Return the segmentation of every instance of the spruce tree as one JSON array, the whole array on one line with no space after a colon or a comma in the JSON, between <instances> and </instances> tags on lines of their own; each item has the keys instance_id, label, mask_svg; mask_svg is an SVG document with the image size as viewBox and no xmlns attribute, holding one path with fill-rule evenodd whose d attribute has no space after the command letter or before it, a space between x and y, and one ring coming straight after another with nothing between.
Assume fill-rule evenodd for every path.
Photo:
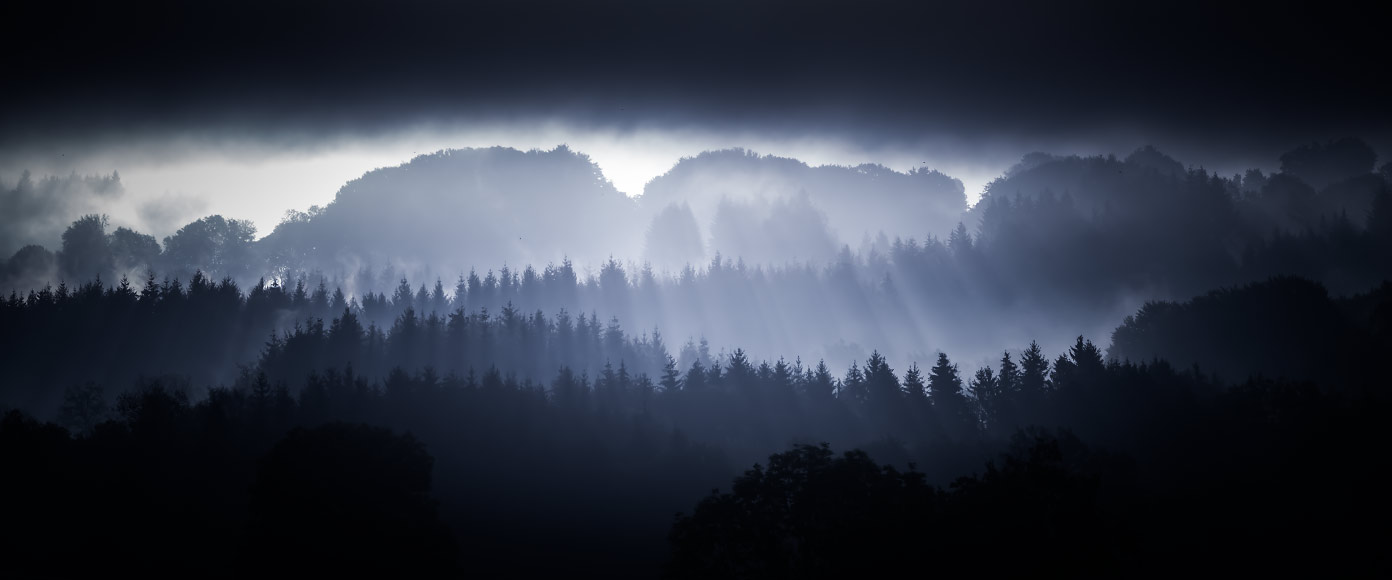
<instances>
[{"instance_id":1,"label":"spruce tree","mask_svg":"<svg viewBox=\"0 0 1392 580\"><path fill-rule=\"evenodd\" d=\"M1019 379L1020 398L1028 410L1036 410L1042 403L1044 395L1048 387L1046 381L1049 370L1049 364L1036 341L1032 341L1029 348L1025 350L1021 357L1020 367L1021 373Z\"/></svg>"},{"instance_id":2,"label":"spruce tree","mask_svg":"<svg viewBox=\"0 0 1392 580\"><path fill-rule=\"evenodd\" d=\"M865 377L867 396L878 405L884 407L881 411L887 411L902 399L900 392L900 385L897 377L887 363L886 359L875 350L865 365Z\"/></svg>"},{"instance_id":3,"label":"spruce tree","mask_svg":"<svg viewBox=\"0 0 1392 580\"><path fill-rule=\"evenodd\" d=\"M977 411L981 421L989 426L997 423L1000 419L1001 393L1000 382L990 366L980 368L975 374L970 383L970 390L977 407Z\"/></svg>"},{"instance_id":4,"label":"spruce tree","mask_svg":"<svg viewBox=\"0 0 1392 580\"><path fill-rule=\"evenodd\" d=\"M674 392L680 390L682 385L682 381L674 358L668 355L664 364L662 375L659 384L664 392Z\"/></svg>"},{"instance_id":5,"label":"spruce tree","mask_svg":"<svg viewBox=\"0 0 1392 580\"><path fill-rule=\"evenodd\" d=\"M927 393L921 372L916 363L914 363L907 370L902 382L905 394L910 401L927 401Z\"/></svg>"},{"instance_id":6,"label":"spruce tree","mask_svg":"<svg viewBox=\"0 0 1392 580\"><path fill-rule=\"evenodd\" d=\"M946 404L954 404L961 401L963 385L956 365L951 363L946 354L940 352L935 366L931 369L928 386L930 399L936 406Z\"/></svg>"},{"instance_id":7,"label":"spruce tree","mask_svg":"<svg viewBox=\"0 0 1392 580\"><path fill-rule=\"evenodd\" d=\"M851 403L862 404L865 402L867 397L865 380L864 376L856 362L853 361L848 370L838 393L838 397Z\"/></svg>"},{"instance_id":8,"label":"spruce tree","mask_svg":"<svg viewBox=\"0 0 1392 580\"><path fill-rule=\"evenodd\" d=\"M806 381L806 396L811 400L817 402L824 402L835 398L837 387L835 379L830 372L823 359L819 361L815 369L809 369L809 377Z\"/></svg>"}]
</instances>

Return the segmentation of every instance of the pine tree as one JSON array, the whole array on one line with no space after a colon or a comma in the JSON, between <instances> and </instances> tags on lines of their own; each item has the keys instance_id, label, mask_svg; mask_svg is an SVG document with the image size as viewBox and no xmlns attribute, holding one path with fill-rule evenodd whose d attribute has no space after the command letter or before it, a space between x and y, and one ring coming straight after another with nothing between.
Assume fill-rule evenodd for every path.
<instances>
[{"instance_id":1,"label":"pine tree","mask_svg":"<svg viewBox=\"0 0 1392 580\"><path fill-rule=\"evenodd\" d=\"M790 367L781 356L772 368L771 381L774 390L780 395L784 395L793 391L794 376Z\"/></svg>"},{"instance_id":2,"label":"pine tree","mask_svg":"<svg viewBox=\"0 0 1392 580\"><path fill-rule=\"evenodd\" d=\"M991 367L982 367L975 374L970 383L971 394L976 403L979 417L982 422L989 426L993 426L1000 421L1000 409L1001 397L1000 382Z\"/></svg>"},{"instance_id":3,"label":"pine tree","mask_svg":"<svg viewBox=\"0 0 1392 580\"><path fill-rule=\"evenodd\" d=\"M949 236L948 245L956 258L960 259L966 259L973 250L973 241L964 224L959 222L956 227Z\"/></svg>"},{"instance_id":4,"label":"pine tree","mask_svg":"<svg viewBox=\"0 0 1392 580\"><path fill-rule=\"evenodd\" d=\"M1002 356L1000 363L1000 370L997 376L998 388L998 396L996 400L996 407L997 419L992 427L997 428L1001 427L1010 428L1021 423L1020 410L1022 406L1021 395L1022 374L1019 368L1012 359L1009 352L1005 351Z\"/></svg>"},{"instance_id":5,"label":"pine tree","mask_svg":"<svg viewBox=\"0 0 1392 580\"><path fill-rule=\"evenodd\" d=\"M651 361L662 361L665 365L666 359L670 357L663 338L656 326L651 333L651 338L648 342L647 351Z\"/></svg>"},{"instance_id":6,"label":"pine tree","mask_svg":"<svg viewBox=\"0 0 1392 580\"><path fill-rule=\"evenodd\" d=\"M329 311L332 312L343 310L348 306L346 297L341 288L336 288L329 303Z\"/></svg>"},{"instance_id":7,"label":"pine tree","mask_svg":"<svg viewBox=\"0 0 1392 580\"><path fill-rule=\"evenodd\" d=\"M664 392L674 392L681 389L682 383L675 359L668 354L659 383Z\"/></svg>"},{"instance_id":8,"label":"pine tree","mask_svg":"<svg viewBox=\"0 0 1392 580\"><path fill-rule=\"evenodd\" d=\"M1029 348L1021 355L1019 384L1020 398L1028 412L1037 411L1048 388L1046 380L1049 370L1049 365L1036 341L1032 341Z\"/></svg>"},{"instance_id":9,"label":"pine tree","mask_svg":"<svg viewBox=\"0 0 1392 580\"><path fill-rule=\"evenodd\" d=\"M566 409L581 409L587 407L587 395L588 389L585 378L576 376L568 366L562 366L552 383L551 394L552 400L560 407Z\"/></svg>"},{"instance_id":10,"label":"pine tree","mask_svg":"<svg viewBox=\"0 0 1392 580\"><path fill-rule=\"evenodd\" d=\"M698 392L702 391L706 384L707 373L704 366L698 359L692 363L682 384L685 390L691 392Z\"/></svg>"},{"instance_id":11,"label":"pine tree","mask_svg":"<svg viewBox=\"0 0 1392 580\"><path fill-rule=\"evenodd\" d=\"M1069 389L1075 386L1076 373L1077 367L1068 356L1060 354L1054 362L1053 368L1049 375L1049 384L1051 389L1056 391Z\"/></svg>"},{"instance_id":12,"label":"pine tree","mask_svg":"<svg viewBox=\"0 0 1392 580\"><path fill-rule=\"evenodd\" d=\"M466 314L469 310L468 305L468 295L470 288L470 282L461 274L457 281L452 299L451 306L453 310L463 310ZM476 280L476 275L471 271L470 275Z\"/></svg>"},{"instance_id":13,"label":"pine tree","mask_svg":"<svg viewBox=\"0 0 1392 580\"><path fill-rule=\"evenodd\" d=\"M930 401L937 417L947 434L959 438L964 438L971 435L977 430L978 420L969 405L966 397L963 392L963 382L960 376L957 365L951 363L946 354L940 352L937 363L930 371L928 386Z\"/></svg>"},{"instance_id":14,"label":"pine tree","mask_svg":"<svg viewBox=\"0 0 1392 580\"><path fill-rule=\"evenodd\" d=\"M754 370L743 350L737 347L730 356L725 373L727 381L735 388L745 388L749 386L754 376Z\"/></svg>"},{"instance_id":15,"label":"pine tree","mask_svg":"<svg viewBox=\"0 0 1392 580\"><path fill-rule=\"evenodd\" d=\"M899 381L883 356L875 350L865 364L865 380L868 399L880 407L879 411L887 412L895 407L902 400Z\"/></svg>"},{"instance_id":16,"label":"pine tree","mask_svg":"<svg viewBox=\"0 0 1392 580\"><path fill-rule=\"evenodd\" d=\"M809 369L809 376L805 382L805 396L812 401L819 402L831 401L836 395L837 385L824 360L819 360L818 365L813 369Z\"/></svg>"},{"instance_id":17,"label":"pine tree","mask_svg":"<svg viewBox=\"0 0 1392 580\"><path fill-rule=\"evenodd\" d=\"M645 415L649 413L649 404L652 398L655 388L654 384L646 373L640 373L634 383L634 387L640 398L640 411Z\"/></svg>"},{"instance_id":18,"label":"pine tree","mask_svg":"<svg viewBox=\"0 0 1392 580\"><path fill-rule=\"evenodd\" d=\"M728 388L723 371L723 367L714 360L706 370L706 374L705 383L711 387L716 388Z\"/></svg>"},{"instance_id":19,"label":"pine tree","mask_svg":"<svg viewBox=\"0 0 1392 580\"><path fill-rule=\"evenodd\" d=\"M412 307L413 299L412 291L406 278L402 277L400 282L392 297L392 304L398 313L403 312L408 308Z\"/></svg>"},{"instance_id":20,"label":"pine tree","mask_svg":"<svg viewBox=\"0 0 1392 580\"><path fill-rule=\"evenodd\" d=\"M920 370L916 363L913 363L906 372L902 382L905 394L908 399L913 402L927 402L927 393L925 384Z\"/></svg>"},{"instance_id":21,"label":"pine tree","mask_svg":"<svg viewBox=\"0 0 1392 580\"><path fill-rule=\"evenodd\" d=\"M946 354L940 352L936 364L930 371L930 376L928 386L930 399L935 406L945 405L953 405L961 402L963 386L956 364L951 364Z\"/></svg>"},{"instance_id":22,"label":"pine tree","mask_svg":"<svg viewBox=\"0 0 1392 580\"><path fill-rule=\"evenodd\" d=\"M430 296L425 285L422 282L413 300L413 305L423 316L428 315L431 310Z\"/></svg>"},{"instance_id":23,"label":"pine tree","mask_svg":"<svg viewBox=\"0 0 1392 580\"><path fill-rule=\"evenodd\" d=\"M925 428L932 429L938 424L932 420L933 412L932 405L927 395L927 387L922 373L917 363L913 363L906 372L903 378L903 398L905 402L905 412L901 416L906 422L910 435L921 436Z\"/></svg>"},{"instance_id":24,"label":"pine tree","mask_svg":"<svg viewBox=\"0 0 1392 580\"><path fill-rule=\"evenodd\" d=\"M1000 369L998 378L1001 394L1008 399L1013 399L1017 394L1020 388L1021 376L1019 368L1011 358L1009 351L1005 351L1000 361Z\"/></svg>"},{"instance_id":25,"label":"pine tree","mask_svg":"<svg viewBox=\"0 0 1392 580\"><path fill-rule=\"evenodd\" d=\"M303 279L298 279L296 283L295 289L292 296L292 306L299 311L310 304L310 297ZM191 291L196 287L204 285L200 282L205 282L206 278L201 271L197 271L191 284Z\"/></svg>"},{"instance_id":26,"label":"pine tree","mask_svg":"<svg viewBox=\"0 0 1392 580\"><path fill-rule=\"evenodd\" d=\"M151 306L160 299L160 287L157 281L155 272L152 269L147 272L146 282L140 293L140 303L147 307Z\"/></svg>"},{"instance_id":27,"label":"pine tree","mask_svg":"<svg viewBox=\"0 0 1392 580\"><path fill-rule=\"evenodd\" d=\"M1098 377L1105 368L1104 358L1099 348L1094 345L1089 339L1085 341L1083 337L1079 336L1075 345L1070 350L1069 355L1072 363L1077 369L1080 376L1088 380Z\"/></svg>"},{"instance_id":28,"label":"pine tree","mask_svg":"<svg viewBox=\"0 0 1392 580\"><path fill-rule=\"evenodd\" d=\"M447 311L449 304L445 294L444 288L441 280L438 277L432 291L430 297L430 308L431 312L443 313Z\"/></svg>"},{"instance_id":29,"label":"pine tree","mask_svg":"<svg viewBox=\"0 0 1392 580\"><path fill-rule=\"evenodd\" d=\"M862 404L866 402L867 397L865 380L861 370L854 360L850 366L843 380L838 393L838 398L856 404Z\"/></svg>"},{"instance_id":30,"label":"pine tree","mask_svg":"<svg viewBox=\"0 0 1392 580\"><path fill-rule=\"evenodd\" d=\"M310 297L310 304L316 313L324 313L328 311L330 305L329 294L327 290L327 284L325 280L321 278L315 290Z\"/></svg>"}]
</instances>

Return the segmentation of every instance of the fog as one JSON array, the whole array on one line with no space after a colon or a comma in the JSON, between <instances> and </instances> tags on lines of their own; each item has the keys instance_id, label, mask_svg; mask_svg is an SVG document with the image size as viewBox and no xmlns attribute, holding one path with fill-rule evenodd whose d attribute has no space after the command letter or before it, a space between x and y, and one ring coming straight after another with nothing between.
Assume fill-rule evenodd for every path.
<instances>
[{"instance_id":1,"label":"fog","mask_svg":"<svg viewBox=\"0 0 1392 580\"><path fill-rule=\"evenodd\" d=\"M1238 510L1243 537L1263 547L1305 537L1302 525L1263 519L1276 498L1301 498L1337 468L1368 482L1383 468L1358 442L1378 445L1384 398L1377 356L1392 346L1392 167L1353 138L1299 145L1278 158L1279 171L1216 175L1145 147L1121 156L1025 155L968 207L961 182L937 171L819 165L742 150L720 150L682 159L636 198L620 193L582 151L498 148L441 150L351 179L327 205L292 213L264 237L253 222L211 215L186 223L161 241L89 213L63 229L55 250L29 243L5 262L4 283L18 290L0 303L3 420L0 449L16 469L2 491L36 499L18 512L5 540L26 547L23 570L93 570L93 563L53 564L60 536L112 555L160 541L184 567L217 562L241 575L267 565L319 571L557 574L575 559L639 578L660 567L706 573L730 557L727 543L753 526L817 526L802 520L848 509L880 539L932 537L978 564L1004 532L965 525L984 512L1013 526L1077 526L1071 540L1013 547L1090 559L1100 543L1119 553L1116 570L1178 541L1194 520ZM727 513L722 504L791 502L792 515ZM1361 503L1328 506L1338 520L1370 517ZM112 526L136 518L169 524L118 534ZM1106 522L1127 533L1072 542ZM1338 486L1354 498L1371 497L1377 486ZM12 198L33 204L32 185L19 184ZM847 554L834 560L840 569L868 565ZM1359 534L1340 532L1336 544L1361 546ZM119 185L114 176L67 183Z\"/></svg>"},{"instance_id":2,"label":"fog","mask_svg":"<svg viewBox=\"0 0 1392 580\"><path fill-rule=\"evenodd\" d=\"M974 200L988 181L1028 151L1029 142L998 140L986 145L951 138L925 139L910 145L890 147L857 142L835 132L813 131L791 138L766 133L657 126L631 129L591 128L544 117L531 117L519 122L442 123L403 128L372 135L277 140L274 133L257 137L220 133L130 134L112 143L86 136L53 143L51 148L33 147L0 154L0 176L14 182L25 170L36 176L105 175L119 170L127 204L148 204L152 209L173 208L183 211L173 218L186 219L213 213L251 220L264 237L291 211L328 203L343 184L372 169L396 166L420 155L446 149L501 146L522 150L551 149L562 144L588 155L618 190L630 196L642 195L647 182L668 172L681 160L708 151L741 148L799 160L814 166L878 164L903 172L918 168L934 167L963 180L969 200ZM165 222L150 214L147 228L158 236L168 235L183 222ZM73 207L60 216L67 221L80 217L84 209ZM98 208L110 213L121 209L110 204Z\"/></svg>"},{"instance_id":3,"label":"fog","mask_svg":"<svg viewBox=\"0 0 1392 580\"><path fill-rule=\"evenodd\" d=\"M47 254L35 248L11 257L6 284L22 294L67 280L72 285L99 274L110 285L125 277L139 289L150 271L159 279L229 278L245 290L264 282L339 290L365 310L374 293L392 307L363 312L368 321L387 329L409 307L422 316L499 311L509 305L523 312L594 314L596 321L615 320L634 335L659 332L677 356L682 343L705 340L716 357L740 348L759 360L791 355L845 369L878 351L900 368L949 352L976 365L1036 339L1046 350L1064 349L1080 335L1106 342L1112 330L1149 300L1182 300L1215 288L1287 273L1308 276L1344 296L1375 287L1386 266L1362 249L1336 258L1348 266L1310 262L1309 253L1347 245L1346 236L1371 234L1375 198L1386 193L1387 166L1361 139L1303 144L1280 156L1271 175L1254 168L1223 177L1146 146L1122 156L1026 154L985 187L978 203L969 206L962 181L934 169L914 168L903 172L879 165L817 165L743 149L716 150L681 158L632 198L616 188L592 157L566 146L525 151L504 147L452 149L423 154L399 166L373 169L341 186L330 203L291 211L268 233L251 222L217 216L187 224L163 239L132 244L94 231L87 243L76 224ZM446 300L416 304L437 284ZM19 201L38 197L27 184L11 194ZM279 330L309 320L283 315Z\"/></svg>"},{"instance_id":4,"label":"fog","mask_svg":"<svg viewBox=\"0 0 1392 580\"><path fill-rule=\"evenodd\" d=\"M1353 2L1265 10L1178 0L1151 4L774 1L265 2L170 4L23 3L6 9L0 142L0 497L13 498L0 525L0 577L382 577L843 578L903 573L1125 578L1209 570L1230 575L1389 576L1380 529L1392 512L1380 482L1389 468L1387 351L1392 348L1392 111L1382 90L1387 24Z\"/></svg>"}]
</instances>

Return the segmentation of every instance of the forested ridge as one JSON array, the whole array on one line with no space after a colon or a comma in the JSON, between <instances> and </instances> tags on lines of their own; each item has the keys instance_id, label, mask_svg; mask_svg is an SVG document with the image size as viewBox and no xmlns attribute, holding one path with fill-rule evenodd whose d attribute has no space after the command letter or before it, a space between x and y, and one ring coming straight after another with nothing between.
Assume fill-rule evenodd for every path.
<instances>
[{"instance_id":1,"label":"forested ridge","mask_svg":"<svg viewBox=\"0 0 1392 580\"><path fill-rule=\"evenodd\" d=\"M512 311L420 317L410 306L386 329L362 324L351 305L325 325L321 318L267 338L235 331L254 327L259 301L278 300L329 313L343 298L271 287L242 293L198 276L188 284L151 284L143 293L92 284L5 303L3 317L12 337L46 326L93 340L14 341L3 349L11 374L69 372L52 424L11 410L3 426L7 497L30 497L7 526L14 570L37 570L70 546L111 557L155 543L191 568L214 573L255 574L257 562L286 562L388 570L404 553L425 571L495 570L560 571L577 564L647 575L665 558L661 540L674 512L691 512L673 530L672 575L815 575L897 564L909 546L927 541L945 567L964 569L1001 546L1041 560L1009 564L1072 573L1118 573L1163 555L1176 568L1209 557L1231 567L1256 554L1283 553L1309 541L1308 528L1341 524L1317 540L1357 568L1373 538L1351 531L1387 511L1372 474L1388 466L1374 450L1386 440L1377 424L1388 402L1376 366L1355 367L1325 351L1289 352L1281 337L1241 336L1264 360L1326 368L1300 380L1252 376L1225 381L1199 367L1176 368L1162 360L1116 360L1082 336L1065 352L1047 355L1035 344L1002 353L997 364L963 370L943 352L930 364L895 370L877 353L845 370L799 360L754 361L739 348L722 355L694 345L680 366L657 335L631 337L615 321ZM116 364L83 364L108 344L120 344L119 360L145 360L154 368L202 352L219 353L242 340L259 342L259 357L228 382L196 382L188 371L156 375ZM1387 293L1348 300L1346 324L1327 338L1377 353L1389 347L1384 316L1361 320L1357 313L1387 311ZM1234 302L1263 297L1268 308L1305 308L1308 282L1280 279L1231 291ZM741 477L731 494L691 503L742 467L790 444L806 444ZM762 512L768 494L795 494L788 511ZM162 532L121 536L113 527L137 519ZM1325 566L1325 550L1272 566ZM1153 308L1118 330L1118 337L1163 316ZM103 565L97 556L66 563L65 574ZM836 459L816 442L869 452ZM746 517L778 527L721 531ZM818 485L836 485L833 497L802 498ZM347 544L380 542L381 550L342 550ZM856 505L861 492L891 504ZM1041 525L1052 534L1040 537L1016 530ZM281 528L313 530L310 541ZM220 363L193 358L188 370ZM997 453L1007 453L1003 462L981 471ZM1230 551L1212 550L1229 533ZM352 516L333 505L357 505Z\"/></svg>"},{"instance_id":2,"label":"forested ridge","mask_svg":"<svg viewBox=\"0 0 1392 580\"><path fill-rule=\"evenodd\" d=\"M336 202L310 212L292 213L272 234L258 240L250 223L214 215L188 224L161 241L90 215L68 226L58 251L27 245L10 257L0 284L24 295L66 282L70 289L98 275L110 286L125 276L139 290L150 272L187 283L196 272L217 283L228 277L247 293L257 285L337 289L369 311L365 319L388 328L409 302L419 315L499 311L510 302L521 312L596 314L603 324L616 317L636 333L656 328L677 342L704 337L719 348L738 346L767 359L795 354L844 366L877 349L901 366L947 349L980 363L1004 347L1035 340L1052 349L1066 348L1076 335L1103 336L1149 300L1181 301L1214 290L1291 274L1317 282L1339 297L1367 291L1392 276L1392 172L1362 140L1346 139L1297 147L1281 156L1281 172L1220 176L1145 147L1125 157L1030 155L992 182L971 210L935 206L943 176L865 168L812 167L790 160L734 151L686 159L634 201L614 200L584 155L567 150L522 152L503 149L445 151L369 174L345 186ZM535 199L544 192L566 192L565 203L539 204L525 217L489 218L496 208ZM880 230L832 226L850 216L883 224ZM733 195L738 178L748 177L763 197ZM467 251L467 260L431 262L430 257ZM595 241L628 228L630 240ZM581 253L569 238L594 241ZM408 228L412 212L432 216ZM921 212L893 209L922 203ZM315 314L326 321L342 311ZM399 285L409 279L409 301ZM282 331L297 317L283 316Z\"/></svg>"},{"instance_id":3,"label":"forested ridge","mask_svg":"<svg viewBox=\"0 0 1392 580\"><path fill-rule=\"evenodd\" d=\"M720 0L259 2L154 4L6 3L0 112L0 578L580 578L761 579L1253 577L1390 578L1392 335L1392 111L1385 88L1388 25L1363 2L1317 2L1293 9L1172 1L1139 3Z\"/></svg>"},{"instance_id":4,"label":"forested ridge","mask_svg":"<svg viewBox=\"0 0 1392 580\"><path fill-rule=\"evenodd\" d=\"M946 573L1018 572L1079 576L1163 573L1386 573L1379 523L1390 514L1381 482L1389 405L1382 355L1392 348L1392 205L1388 170L1356 139L1306 145L1281 156L1282 172L1217 176L1145 148L1125 158L1029 155L988 187L982 199L941 235L866 235L857 248L822 234L835 230L816 203L848 207L831 186L790 198L689 203L718 169L765 175L768 195L821 175L829 184L892 182L877 204L931 183L949 206L961 191L942 173L823 168L736 151L694 158L656 183L651 200L593 202L653 216L646 238L688 261L673 271L619 255L579 265L564 254L501 254L495 268L389 260L394 251L448 253L451 246L383 230L353 241L314 238L319 229L350 238L394 184L451 184L460 167L529 195L567 181L552 174L509 182L533 162L583 181L594 200L611 192L584 158L566 150L524 153L500 148L429 156L347 185L333 207L293 216L261 241L248 223L210 215L159 241L91 214L67 227L59 252L26 245L4 265L9 294L0 300L0 495L9 498L0 570L20 576L81 576L119 570L147 576L281 576L336 573L421 576L840 577L928 567ZM821 260L748 259L706 239L822 248ZM593 230L590 202L573 200L570 236ZM359 243L382 252L348 260L332 251ZM736 224L731 202L772 212ZM666 240L657 225L686 231Z\"/></svg>"}]
</instances>

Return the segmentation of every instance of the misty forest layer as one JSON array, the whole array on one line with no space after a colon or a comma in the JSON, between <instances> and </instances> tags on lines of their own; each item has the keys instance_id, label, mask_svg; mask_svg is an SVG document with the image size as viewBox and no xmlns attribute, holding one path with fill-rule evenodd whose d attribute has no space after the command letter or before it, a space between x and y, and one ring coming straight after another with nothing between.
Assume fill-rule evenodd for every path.
<instances>
[{"instance_id":1,"label":"misty forest layer","mask_svg":"<svg viewBox=\"0 0 1392 580\"><path fill-rule=\"evenodd\" d=\"M1392 112L1385 89L1388 25L1363 2L1322 1L1292 10L1210 2L911 2L903 0L614 0L93 3L7 3L0 56L0 515L0 578L845 578L903 577L1392 577L1387 416L1392 415Z\"/></svg>"},{"instance_id":2,"label":"misty forest layer","mask_svg":"<svg viewBox=\"0 0 1392 580\"><path fill-rule=\"evenodd\" d=\"M963 371L943 353L930 368L894 371L879 354L843 372L783 360L755 363L737 349L722 361L696 360L683 372L669 356L656 375L608 363L592 377L572 370L566 361L652 355L653 343L625 339L617 327L579 332L562 318L455 318L446 326L419 325L409 311L381 344L346 312L327 330L303 330L265 345L260 362L227 386L201 389L179 376L141 378L122 386L114 400L100 382L77 383L63 390L55 425L11 411L1 427L8 497L29 497L6 527L16 570L49 569L60 552L76 548L92 558L66 561L60 572L80 575L153 541L170 553L142 573L179 569L251 575L274 562L299 570L556 573L582 566L646 575L663 559L665 530L676 512L689 512L672 529L671 574L705 576L818 575L901 566L926 554L950 568L966 568L1002 549L1021 554L1021 569L1110 573L1211 563L1251 571L1250 558L1276 551L1290 555L1271 569L1328 569L1331 552L1353 571L1377 549L1374 538L1359 534L1387 512L1375 475L1390 466L1375 449L1387 440L1377 421L1389 406L1376 356L1392 346L1390 289L1332 304L1316 284L1280 279L1204 299L1239 304L1261 301L1259 311L1330 307L1336 311L1337 344L1352 346L1350 365L1318 348L1300 349L1285 365L1319 370L1319 380L1252 378L1233 383L1163 362L1108 362L1099 348L1085 339L1053 358L1034 345L974 371ZM1124 331L1158 337L1153 347L1182 352L1195 337L1183 311L1207 306L1199 301L1129 321ZM816 446L799 448L743 475L729 494L693 501L772 449L821 441L870 453L837 459ZM440 372L419 357L428 352L499 353L487 369ZM1240 338L1262 361L1292 355L1285 342L1257 330ZM549 380L517 379L516 363L552 359L562 366ZM64 353L53 352L12 366L62 367ZM27 305L5 311L7 324L38 314ZM150 535L118 532L135 519L152 524ZM77 296L45 306L77 314ZM1323 529L1315 551L1304 529ZM1000 452L1004 459L981 472L982 462Z\"/></svg>"},{"instance_id":3,"label":"misty forest layer","mask_svg":"<svg viewBox=\"0 0 1392 580\"><path fill-rule=\"evenodd\" d=\"M94 214L63 228L54 251L33 243L47 233L7 229L0 314L1 496L19 499L6 516L0 571L65 576L100 574L117 560L125 571L152 576L365 573L417 576L568 574L649 577L846 577L930 564L946 571L997 569L1078 576L1180 571L1356 573L1381 565L1379 526L1390 512L1378 475L1388 469L1382 420L1390 409L1382 356L1392 348L1392 173L1361 140L1306 144L1281 156L1281 172L1218 176L1145 147L1125 158L1030 155L993 182L970 208L960 182L938 172L821 166L734 150L685 159L632 200L613 190L584 155L572 151L456 150L427 155L348 183L328 206L294 214L261 239L248 222L209 215L159 241ZM66 187L120 188L117 178L24 178L0 195L5 206L33 204Z\"/></svg>"},{"instance_id":4,"label":"misty forest layer","mask_svg":"<svg viewBox=\"0 0 1392 580\"><path fill-rule=\"evenodd\" d=\"M1280 156L1281 172L1217 176L1144 147L1123 159L1031 154L990 184L979 202L968 209L960 182L934 171L900 173L881 167L811 167L796 161L735 150L709 153L684 160L632 200L613 190L586 156L567 149L523 152L502 148L442 151L394 168L376 170L345 186L328 206L290 215L261 240L250 223L213 215L186 225L162 241L90 215L53 231L57 252L30 244L13 250L0 285L24 293L98 278L111 286L126 278L139 289L153 270L157 281L229 278L244 290L260 284L340 290L380 327L389 327L409 304L420 316L498 311L509 303L522 312L588 312L683 341L705 338L720 349L740 346L767 359L796 354L842 367L878 349L902 367L948 348L980 363L1001 349L1034 340L1052 349L1066 348L1077 335L1101 336L1149 300L1182 300L1218 288L1289 274L1315 280L1340 296L1368 290L1387 278L1392 256L1391 163L1377 169L1377 156L1362 140L1346 139L1297 147ZM2 197L15 208L30 206L75 187L73 179L21 180ZM288 330L296 318L282 316L277 330ZM120 188L115 177L90 187Z\"/></svg>"}]
</instances>

